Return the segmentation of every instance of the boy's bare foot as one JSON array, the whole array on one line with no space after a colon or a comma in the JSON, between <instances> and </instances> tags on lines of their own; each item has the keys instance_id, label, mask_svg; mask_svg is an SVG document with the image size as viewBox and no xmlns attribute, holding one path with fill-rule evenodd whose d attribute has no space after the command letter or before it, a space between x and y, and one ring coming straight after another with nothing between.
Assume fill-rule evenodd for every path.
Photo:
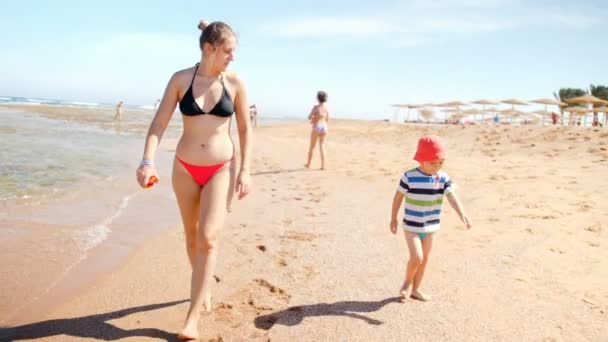
<instances>
[{"instance_id":1,"label":"boy's bare foot","mask_svg":"<svg viewBox=\"0 0 608 342\"><path fill-rule=\"evenodd\" d=\"M306 168L310 168L310 164L305 164L304 167Z\"/></svg>"},{"instance_id":2,"label":"boy's bare foot","mask_svg":"<svg viewBox=\"0 0 608 342\"><path fill-rule=\"evenodd\" d=\"M197 326L197 322L196 320L192 320L189 322L187 322L182 330L177 336L178 339L187 341L190 340L197 340L199 337Z\"/></svg>"},{"instance_id":3,"label":"boy's bare foot","mask_svg":"<svg viewBox=\"0 0 608 342\"><path fill-rule=\"evenodd\" d=\"M414 290L412 291L411 292L411 297L418 300L423 301L428 301L432 298L430 296L419 290Z\"/></svg>"},{"instance_id":4,"label":"boy's bare foot","mask_svg":"<svg viewBox=\"0 0 608 342\"><path fill-rule=\"evenodd\" d=\"M409 286L405 283L405 281L400 290L400 295L402 298L402 300L406 300L410 298L412 290L412 286Z\"/></svg>"}]
</instances>

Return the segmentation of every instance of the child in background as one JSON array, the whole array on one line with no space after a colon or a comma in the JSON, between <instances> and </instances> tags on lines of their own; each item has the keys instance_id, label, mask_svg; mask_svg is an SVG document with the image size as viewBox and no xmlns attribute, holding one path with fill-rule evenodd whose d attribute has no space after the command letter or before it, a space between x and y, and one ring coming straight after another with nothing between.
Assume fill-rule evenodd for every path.
<instances>
[{"instance_id":1,"label":"child in background","mask_svg":"<svg viewBox=\"0 0 608 342\"><path fill-rule=\"evenodd\" d=\"M434 233L440 229L440 217L443 200L445 195L451 205L465 224L467 229L471 229L471 222L464 212L463 208L455 194L452 181L445 171L440 171L445 159L445 150L439 137L427 135L420 138L414 160L419 161L419 166L405 172L401 178L396 192L393 199L390 228L392 233L396 234L398 225L397 214L405 196L405 206L403 224L410 257L406 267L405 280L399 293L404 299L413 298L423 301L428 301L431 297L421 291L420 288L432 248Z\"/></svg>"}]
</instances>

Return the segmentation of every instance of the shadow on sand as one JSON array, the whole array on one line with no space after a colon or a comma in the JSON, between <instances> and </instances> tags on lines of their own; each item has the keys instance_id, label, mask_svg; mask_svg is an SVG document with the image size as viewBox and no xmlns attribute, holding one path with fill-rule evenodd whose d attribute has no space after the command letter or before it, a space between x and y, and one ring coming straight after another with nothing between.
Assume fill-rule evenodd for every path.
<instances>
[{"instance_id":1,"label":"shadow on sand","mask_svg":"<svg viewBox=\"0 0 608 342\"><path fill-rule=\"evenodd\" d=\"M300 324L305 317L324 316L344 316L362 320L373 325L381 325L383 322L366 316L359 313L369 313L377 311L389 303L396 303L401 302L401 297L392 297L379 301L343 301L330 304L325 303L290 307L284 310L256 317L254 323L257 328L267 330L271 329L275 324L279 324L287 326L294 326Z\"/></svg>"},{"instance_id":2,"label":"shadow on sand","mask_svg":"<svg viewBox=\"0 0 608 342\"><path fill-rule=\"evenodd\" d=\"M107 313L74 318L60 319L54 319L10 328L0 327L0 341L10 341L36 339L54 336L66 335L66 341L71 336L85 338L90 338L107 341L116 340L131 337L148 337L157 338L166 341L179 341L176 337L176 333L171 333L163 330L152 328L141 328L129 330L125 330L115 326L107 321L118 319L136 313L141 312L155 310L187 302L189 300L180 300L165 303L153 304L129 308Z\"/></svg>"}]
</instances>

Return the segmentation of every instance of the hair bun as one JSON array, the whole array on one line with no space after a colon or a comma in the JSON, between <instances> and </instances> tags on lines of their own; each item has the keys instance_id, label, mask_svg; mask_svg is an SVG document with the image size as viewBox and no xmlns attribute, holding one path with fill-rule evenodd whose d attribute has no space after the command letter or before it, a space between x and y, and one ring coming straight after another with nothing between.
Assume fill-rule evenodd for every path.
<instances>
[{"instance_id":1,"label":"hair bun","mask_svg":"<svg viewBox=\"0 0 608 342\"><path fill-rule=\"evenodd\" d=\"M208 25L209 27L209 22L206 20L200 20L199 25L198 23L198 27L200 30L204 30Z\"/></svg>"}]
</instances>

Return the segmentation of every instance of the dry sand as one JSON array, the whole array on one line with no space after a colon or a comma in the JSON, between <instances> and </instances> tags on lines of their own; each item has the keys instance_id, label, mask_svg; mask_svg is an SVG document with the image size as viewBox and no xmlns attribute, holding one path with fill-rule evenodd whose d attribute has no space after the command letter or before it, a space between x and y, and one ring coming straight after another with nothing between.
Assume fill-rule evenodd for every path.
<instances>
[{"instance_id":1,"label":"dry sand","mask_svg":"<svg viewBox=\"0 0 608 342\"><path fill-rule=\"evenodd\" d=\"M202 341L598 341L608 340L608 201L608 130L575 127L483 126L479 127L396 125L380 122L332 121L328 140L329 171L303 170L310 126L301 124L267 126L256 130L253 164L254 192L244 200L236 203L222 233L217 277L213 295L214 310L200 319ZM58 341L87 339L143 341L148 340L172 341L186 314L190 274L181 226L177 225L146 242L125 264L100 278L93 286L29 325L2 331L4 335ZM475 226L467 232L447 205L423 286L434 300L399 302L396 297L403 278L407 252L403 235L391 235L388 227L392 197L401 173L412 166L416 140L426 132L444 136L449 153L445 168L457 185L457 191ZM165 141L166 150L175 142ZM320 164L316 153L313 166ZM168 172L170 164L160 165Z\"/></svg>"}]
</instances>

